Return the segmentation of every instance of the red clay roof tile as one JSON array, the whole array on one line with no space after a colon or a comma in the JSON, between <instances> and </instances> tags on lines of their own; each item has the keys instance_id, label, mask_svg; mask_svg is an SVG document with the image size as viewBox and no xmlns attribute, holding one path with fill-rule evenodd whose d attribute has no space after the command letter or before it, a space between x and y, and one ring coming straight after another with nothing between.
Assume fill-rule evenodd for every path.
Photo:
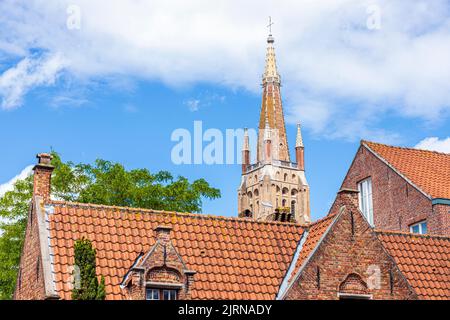
<instances>
[{"instance_id":1,"label":"red clay roof tile","mask_svg":"<svg viewBox=\"0 0 450 320\"><path fill-rule=\"evenodd\" d=\"M406 233L385 231L376 231L379 238L388 252L394 259L402 272L421 299L450 299L450 283L448 277L450 266L450 238L446 237L419 235ZM401 250L394 250L397 246Z\"/></svg>"},{"instance_id":2,"label":"red clay roof tile","mask_svg":"<svg viewBox=\"0 0 450 320\"><path fill-rule=\"evenodd\" d=\"M390 146L372 142L364 141L362 142L407 178L425 193L434 198L439 198L450 199L450 154L423 150Z\"/></svg>"},{"instance_id":3,"label":"red clay roof tile","mask_svg":"<svg viewBox=\"0 0 450 320\"><path fill-rule=\"evenodd\" d=\"M50 202L54 207L54 213L49 215L49 227L51 251L54 256L53 260L56 286L58 292L63 299L70 299L71 292L70 271L67 267L73 265L73 247L74 241L84 236L92 241L97 251L97 273L105 276L107 299L122 299L123 295L119 285L139 254L150 249L155 242L153 230L158 224L170 224L173 228L172 236L173 242L189 269L197 271L194 280L192 299L241 299L245 298L260 299L273 299L292 258L299 240L304 231L303 227L293 224L259 222L236 218L225 218L212 216L166 212L58 202ZM264 236L264 251L261 247L262 239L257 235Z\"/></svg>"}]
</instances>

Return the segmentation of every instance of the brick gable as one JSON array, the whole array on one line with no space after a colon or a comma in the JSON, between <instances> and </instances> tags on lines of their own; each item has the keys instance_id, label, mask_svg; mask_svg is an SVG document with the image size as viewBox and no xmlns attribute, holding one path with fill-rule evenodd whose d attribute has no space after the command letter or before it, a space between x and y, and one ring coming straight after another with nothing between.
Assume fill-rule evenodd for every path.
<instances>
[{"instance_id":1,"label":"brick gable","mask_svg":"<svg viewBox=\"0 0 450 320\"><path fill-rule=\"evenodd\" d=\"M450 220L447 216L440 211L435 213L432 200L424 193L409 182L408 180L376 154L365 146L364 141L357 152L342 184L342 188L346 188L357 189L359 182L369 177L372 179L372 192L374 216L374 224L377 229L394 230L409 232L409 226L423 220L427 220L428 224L428 232L435 234L450 234L450 222L444 222ZM335 203L329 213L335 213L340 204ZM416 165L420 168L420 163ZM446 206L449 210L450 206Z\"/></svg>"},{"instance_id":2,"label":"brick gable","mask_svg":"<svg viewBox=\"0 0 450 320\"><path fill-rule=\"evenodd\" d=\"M381 299L415 299L417 296L393 260L387 253L373 231L357 208L353 204L348 204L340 210L331 226L308 259L304 263L292 284L283 299L322 299L335 300L341 297L358 296L362 298Z\"/></svg>"}]
</instances>

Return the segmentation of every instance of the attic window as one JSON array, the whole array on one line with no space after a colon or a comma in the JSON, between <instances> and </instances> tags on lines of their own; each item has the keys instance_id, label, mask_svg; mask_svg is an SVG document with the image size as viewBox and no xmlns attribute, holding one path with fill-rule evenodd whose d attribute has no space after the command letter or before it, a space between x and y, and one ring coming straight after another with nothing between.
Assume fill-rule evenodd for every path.
<instances>
[{"instance_id":1,"label":"attic window","mask_svg":"<svg viewBox=\"0 0 450 320\"><path fill-rule=\"evenodd\" d=\"M375 225L374 224L373 213L372 190L372 180L370 177L358 183L359 197L359 208L362 213L371 226Z\"/></svg>"},{"instance_id":2,"label":"attic window","mask_svg":"<svg viewBox=\"0 0 450 320\"><path fill-rule=\"evenodd\" d=\"M146 291L146 300L177 300L178 290L172 289L151 288L147 288Z\"/></svg>"},{"instance_id":3,"label":"attic window","mask_svg":"<svg viewBox=\"0 0 450 320\"><path fill-rule=\"evenodd\" d=\"M410 231L411 233L420 234L426 234L427 232L427 224L426 220L419 222L410 226Z\"/></svg>"}]
</instances>

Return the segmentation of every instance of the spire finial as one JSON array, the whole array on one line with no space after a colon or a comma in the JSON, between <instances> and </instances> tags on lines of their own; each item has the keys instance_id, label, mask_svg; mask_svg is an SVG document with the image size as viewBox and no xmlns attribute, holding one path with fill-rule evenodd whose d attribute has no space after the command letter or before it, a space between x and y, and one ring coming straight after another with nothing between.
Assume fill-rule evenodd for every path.
<instances>
[{"instance_id":1,"label":"spire finial","mask_svg":"<svg viewBox=\"0 0 450 320\"><path fill-rule=\"evenodd\" d=\"M269 16L269 25L268 23L267 27L269 30L269 34L267 40L267 41L269 44L274 43L274 39L272 35L272 26L274 23L272 21L271 16Z\"/></svg>"},{"instance_id":2,"label":"spire finial","mask_svg":"<svg viewBox=\"0 0 450 320\"><path fill-rule=\"evenodd\" d=\"M269 23L268 27L270 33L267 39L268 47L267 45L266 60L265 71L263 75L263 85L268 82L274 82L279 84L280 82L280 77L277 71L275 55L274 43L274 39L271 33L271 27L273 23L270 16L269 18Z\"/></svg>"},{"instance_id":3,"label":"spire finial","mask_svg":"<svg viewBox=\"0 0 450 320\"><path fill-rule=\"evenodd\" d=\"M250 150L249 143L249 139L248 128L244 128L244 138L242 150L244 151L248 151Z\"/></svg>"},{"instance_id":4,"label":"spire finial","mask_svg":"<svg viewBox=\"0 0 450 320\"><path fill-rule=\"evenodd\" d=\"M274 23L272 21L271 16L269 16L269 23L267 27L269 28L269 35L272 35L272 26Z\"/></svg>"},{"instance_id":5,"label":"spire finial","mask_svg":"<svg viewBox=\"0 0 450 320\"><path fill-rule=\"evenodd\" d=\"M297 129L296 144L296 148L299 147L303 147L304 145L303 146L303 141L301 131L301 126L299 122L297 125Z\"/></svg>"}]
</instances>

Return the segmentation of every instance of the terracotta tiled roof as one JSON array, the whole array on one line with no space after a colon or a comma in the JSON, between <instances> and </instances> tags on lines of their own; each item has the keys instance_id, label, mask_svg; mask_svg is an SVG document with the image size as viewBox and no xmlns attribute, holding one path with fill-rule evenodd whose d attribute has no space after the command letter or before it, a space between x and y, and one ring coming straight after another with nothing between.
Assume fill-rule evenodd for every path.
<instances>
[{"instance_id":1,"label":"terracotta tiled roof","mask_svg":"<svg viewBox=\"0 0 450 320\"><path fill-rule=\"evenodd\" d=\"M175 247L189 269L196 271L192 295L193 299L274 299L304 230L301 226L295 224L271 222L258 222L246 219L217 217L197 214L181 214L177 213L68 203L52 202L47 205L48 223L54 275L57 293L64 299L70 299L71 291L71 266L73 266L73 249L74 241L83 237L91 240L97 252L97 274L105 276L107 299L122 299L123 294L119 285L139 254L147 252L156 241L152 230L162 224L172 226L171 238Z\"/></svg>"},{"instance_id":2,"label":"terracotta tiled roof","mask_svg":"<svg viewBox=\"0 0 450 320\"><path fill-rule=\"evenodd\" d=\"M424 192L434 198L439 198L450 199L450 154L441 153L430 151L406 148L390 146L366 141L361 142L367 146L386 161L407 178Z\"/></svg>"},{"instance_id":3,"label":"terracotta tiled roof","mask_svg":"<svg viewBox=\"0 0 450 320\"><path fill-rule=\"evenodd\" d=\"M416 234L382 231L377 231L377 235L390 255L394 258L398 266L418 295L420 299L450 299L450 238L437 236L415 235Z\"/></svg>"}]
</instances>

